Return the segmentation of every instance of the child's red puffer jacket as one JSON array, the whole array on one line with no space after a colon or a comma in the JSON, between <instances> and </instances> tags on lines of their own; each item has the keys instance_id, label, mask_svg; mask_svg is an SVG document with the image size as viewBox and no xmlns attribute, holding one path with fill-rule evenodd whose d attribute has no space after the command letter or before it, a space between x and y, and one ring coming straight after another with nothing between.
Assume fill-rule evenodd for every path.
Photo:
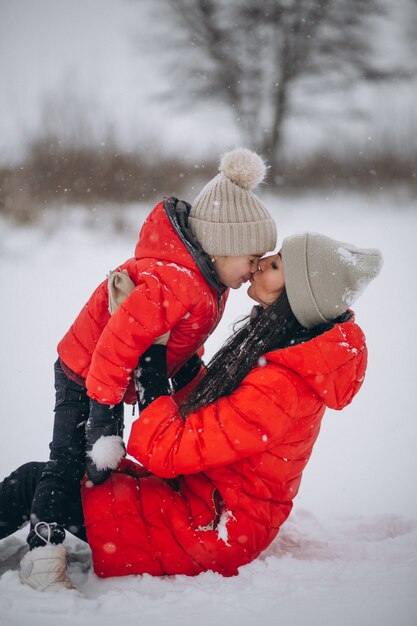
<instances>
[{"instance_id":1,"label":"child's red puffer jacket","mask_svg":"<svg viewBox=\"0 0 417 626\"><path fill-rule=\"evenodd\" d=\"M126 269L136 288L111 317L108 310L108 287L106 278L96 289L58 346L59 357L69 369L84 380L89 397L101 403L113 405L123 401L134 402L136 398L131 384L131 373L138 363L140 355L154 342L155 338L172 329L167 347L168 368L170 377L194 354L212 332L221 318L228 292L201 272L200 251L187 244L175 222L175 206L179 201L169 198L158 204L149 215L141 230L134 256L115 269L119 271Z\"/></svg>"}]
</instances>

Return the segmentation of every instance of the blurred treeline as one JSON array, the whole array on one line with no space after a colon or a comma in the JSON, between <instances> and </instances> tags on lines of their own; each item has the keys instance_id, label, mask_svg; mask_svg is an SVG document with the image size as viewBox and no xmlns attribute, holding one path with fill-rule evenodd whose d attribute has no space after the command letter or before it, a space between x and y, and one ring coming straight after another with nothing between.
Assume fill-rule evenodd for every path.
<instances>
[{"instance_id":1,"label":"blurred treeline","mask_svg":"<svg viewBox=\"0 0 417 626\"><path fill-rule=\"evenodd\" d=\"M145 201L155 201L165 195L173 195L192 201L196 190L216 174L217 159L208 160L200 164L194 164L172 157L160 157L157 162L149 159L146 154L123 152L117 145L107 144L89 148L63 144L57 140L40 139L30 146L27 157L18 167L0 167L0 212L18 222L35 221L44 207L74 203L92 206L102 203L118 204ZM417 194L416 157L408 158L392 151L388 145L385 151L358 155L354 153L338 158L331 154L319 153L294 161L283 159L277 175L268 178L268 189L277 188L288 193L302 190L324 188L330 191L342 188L354 190L386 190L395 185L406 185Z\"/></svg>"},{"instance_id":2,"label":"blurred treeline","mask_svg":"<svg viewBox=\"0 0 417 626\"><path fill-rule=\"evenodd\" d=\"M325 101L327 110L322 113L337 119L339 97L364 84L368 90L385 85L394 90L407 83L416 85L417 65L417 0L403 0L399 5L381 0L267 0L257 3L245 0L136 0L147 13L147 19L154 25L153 36L159 31L164 45L154 51L166 73L164 99L173 105L169 115L175 115L175 105L193 107L202 102L229 110L240 137L240 143L258 149L270 163L269 189L278 188L286 192L317 188L384 189L394 185L406 185L417 193L417 134L415 114L408 120L394 118L387 121L387 132L382 127L372 134L372 142L354 136L335 141L331 135L317 147L304 152L291 149L286 138L287 125L299 115L309 116L313 102L317 112ZM77 107L76 98L71 104L45 105L43 134L28 141L26 155L22 162L0 167L0 212L20 222L31 221L47 206L74 203L86 205L151 201L164 195L175 195L192 201L196 190L215 174L219 155L208 155L197 163L171 151L167 156L151 147L152 143L127 150L110 130L106 130L98 137L91 134L82 107ZM390 54L384 34L398 6L403 10L393 35L401 38L402 54ZM400 141L388 130L397 124L403 127ZM71 108L71 116L65 115L65 106Z\"/></svg>"}]
</instances>

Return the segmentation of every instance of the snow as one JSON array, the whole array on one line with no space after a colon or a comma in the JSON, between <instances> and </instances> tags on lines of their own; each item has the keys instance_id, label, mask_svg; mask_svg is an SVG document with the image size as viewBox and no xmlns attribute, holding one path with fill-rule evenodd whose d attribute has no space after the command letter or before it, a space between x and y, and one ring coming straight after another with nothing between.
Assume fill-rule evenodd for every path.
<instances>
[{"instance_id":1,"label":"snow","mask_svg":"<svg viewBox=\"0 0 417 626\"><path fill-rule=\"evenodd\" d=\"M228 542L228 534L227 525L228 521L235 518L233 514L230 510L226 510L222 512L216 531L219 538L221 540L228 546L231 546Z\"/></svg>"},{"instance_id":2,"label":"snow","mask_svg":"<svg viewBox=\"0 0 417 626\"><path fill-rule=\"evenodd\" d=\"M341 246L337 250L337 252L346 264L350 265L355 266L357 265L358 259L356 255L346 248Z\"/></svg>"},{"instance_id":3,"label":"snow","mask_svg":"<svg viewBox=\"0 0 417 626\"><path fill-rule=\"evenodd\" d=\"M361 280L357 280L354 289L346 289L342 297L343 301L347 307L352 307L361 294L363 293L369 283L369 279L365 278Z\"/></svg>"},{"instance_id":4,"label":"snow","mask_svg":"<svg viewBox=\"0 0 417 626\"><path fill-rule=\"evenodd\" d=\"M227 578L208 572L194 578L182 576L155 578L150 576L103 579L97 579L89 567L90 555L85 544L71 542L69 574L80 590L44 595L20 584L16 570L6 571L1 578L0 612L6 626L20 626L27 623L45 626L72 626L78 624L109 626L120 623L125 626L150 625L195 626L227 623L231 626L259 624L263 625L320 626L337 624L341 626L391 626L395 623L404 626L414 626L417 607L415 596L416 555L412 548L417 539L417 524L395 516L370 517L366 518L353 517L321 522L308 511L299 508L283 527L280 537L258 560L242 568L238 577ZM15 537L4 540L4 552L15 556L21 545ZM9 565L17 567L17 559L9 556Z\"/></svg>"},{"instance_id":5,"label":"snow","mask_svg":"<svg viewBox=\"0 0 417 626\"><path fill-rule=\"evenodd\" d=\"M336 251L343 263L349 266L356 267L359 274L361 272L366 274L371 271L371 266L369 262L367 262L364 251L353 246L349 246L349 249L341 245ZM369 277L365 275L364 279L356 278L355 284L354 288L347 289L343 295L343 300L347 307L352 307L353 305L366 288L369 283ZM376 261L376 266L373 271L374 276L380 271L383 265L383 259L379 258ZM377 250L373 250L374 256L379 253ZM361 264L357 264L361 261Z\"/></svg>"},{"instance_id":6,"label":"snow","mask_svg":"<svg viewBox=\"0 0 417 626\"><path fill-rule=\"evenodd\" d=\"M183 266L181 266L175 263L167 263L167 266L176 269L177 271L185 273L192 278L193 277L193 273L187 268Z\"/></svg>"},{"instance_id":7,"label":"snow","mask_svg":"<svg viewBox=\"0 0 417 626\"><path fill-rule=\"evenodd\" d=\"M136 373L134 380L135 380L135 389L139 403L143 405L145 397L145 389L139 382L142 371L140 367L139 366L135 369ZM145 361L147 361L150 359L146 356Z\"/></svg>"},{"instance_id":8,"label":"snow","mask_svg":"<svg viewBox=\"0 0 417 626\"><path fill-rule=\"evenodd\" d=\"M209 572L194 578L181 576L158 578L147 576L100 580L92 572L88 547L70 535L68 541L70 575L80 590L44 595L20 584L17 568L25 549L25 530L0 542L0 623L9 626L66 624L113 626L117 621L125 625L207 625L226 622L233 626L251 624L370 626L415 626L417 614L416 582L417 566L417 456L413 445L417 438L414 349L417 331L412 317L416 307L414 257L417 218L416 201L400 188L389 193L288 196L261 196L277 221L279 240L292 233L313 230L359 246L381 248L385 259L383 270L355 305L356 316L368 339L369 365L363 388L350 406L340 413L328 411L290 516L276 540L260 558L240 570L239 576L227 579ZM115 234L111 227L112 218L104 206L88 217L82 208L44 214L41 226L14 228L0 221L0 282L3 291L0 315L0 351L3 361L0 389L3 416L0 449L0 477L27 461L46 459L52 426L53 390L53 366L57 343L96 285L104 278L109 267L115 267L132 254L139 228L150 207L130 206L125 213L127 232ZM207 354L213 354L230 332L232 323L252 308L244 288L232 294L223 320L207 343ZM126 410L126 437L133 418Z\"/></svg>"}]
</instances>

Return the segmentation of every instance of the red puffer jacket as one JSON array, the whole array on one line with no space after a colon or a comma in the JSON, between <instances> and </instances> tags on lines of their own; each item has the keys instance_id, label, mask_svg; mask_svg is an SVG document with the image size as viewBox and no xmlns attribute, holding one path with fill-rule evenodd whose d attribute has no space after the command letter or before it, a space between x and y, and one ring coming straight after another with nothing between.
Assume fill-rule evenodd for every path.
<instances>
[{"instance_id":1,"label":"red puffer jacket","mask_svg":"<svg viewBox=\"0 0 417 626\"><path fill-rule=\"evenodd\" d=\"M110 318L108 310L108 291L107 278L98 286L58 346L58 354L67 367L86 381L88 396L104 404L118 404L123 398L125 402L136 400L134 392L125 396L133 369L137 366L140 355L152 344L155 338L172 329L168 343L167 357L170 376L176 372L204 342L220 320L228 294L210 285L199 269L196 260L181 240L164 207L164 202L171 202L175 199L167 199L155 207L146 220L141 230L134 257L119 266L116 270L126 269L136 287L129 297Z\"/></svg>"},{"instance_id":2,"label":"red puffer jacket","mask_svg":"<svg viewBox=\"0 0 417 626\"><path fill-rule=\"evenodd\" d=\"M97 487L83 488L82 493L88 540L92 550L95 572L102 577L149 573L154 575L173 574L193 575L209 569L227 576L236 574L239 567L253 560L272 542L292 509L292 502L298 491L303 470L310 456L326 406L338 410L349 404L361 386L366 369L367 353L364 335L352 319L305 343L265 354L266 366L254 368L231 395L191 414L184 421L178 413L177 405L171 397L161 397L144 410L133 426L127 451L152 472L151 476L138 479L122 472L113 474L108 481Z\"/></svg>"}]
</instances>

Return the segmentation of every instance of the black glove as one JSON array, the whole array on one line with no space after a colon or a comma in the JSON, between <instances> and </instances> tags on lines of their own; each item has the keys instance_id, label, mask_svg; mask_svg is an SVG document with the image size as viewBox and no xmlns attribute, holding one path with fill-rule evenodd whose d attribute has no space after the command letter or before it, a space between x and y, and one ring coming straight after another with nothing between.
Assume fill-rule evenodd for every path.
<instances>
[{"instance_id":1,"label":"black glove","mask_svg":"<svg viewBox=\"0 0 417 626\"><path fill-rule=\"evenodd\" d=\"M115 417L111 406L98 403L97 401L90 400L90 414L86 424L86 469L88 477L95 485L99 485L109 478L112 470L116 469L121 459L125 454L125 449L122 438L119 435L120 426L119 422Z\"/></svg>"},{"instance_id":2,"label":"black glove","mask_svg":"<svg viewBox=\"0 0 417 626\"><path fill-rule=\"evenodd\" d=\"M204 363L197 353L190 358L172 378L172 384L174 392L178 392L194 379L199 372Z\"/></svg>"},{"instance_id":3,"label":"black glove","mask_svg":"<svg viewBox=\"0 0 417 626\"><path fill-rule=\"evenodd\" d=\"M140 357L138 366L134 372L137 397L140 411L144 410L148 405L158 397L171 394L171 390L167 374L166 345L154 344Z\"/></svg>"}]
</instances>

